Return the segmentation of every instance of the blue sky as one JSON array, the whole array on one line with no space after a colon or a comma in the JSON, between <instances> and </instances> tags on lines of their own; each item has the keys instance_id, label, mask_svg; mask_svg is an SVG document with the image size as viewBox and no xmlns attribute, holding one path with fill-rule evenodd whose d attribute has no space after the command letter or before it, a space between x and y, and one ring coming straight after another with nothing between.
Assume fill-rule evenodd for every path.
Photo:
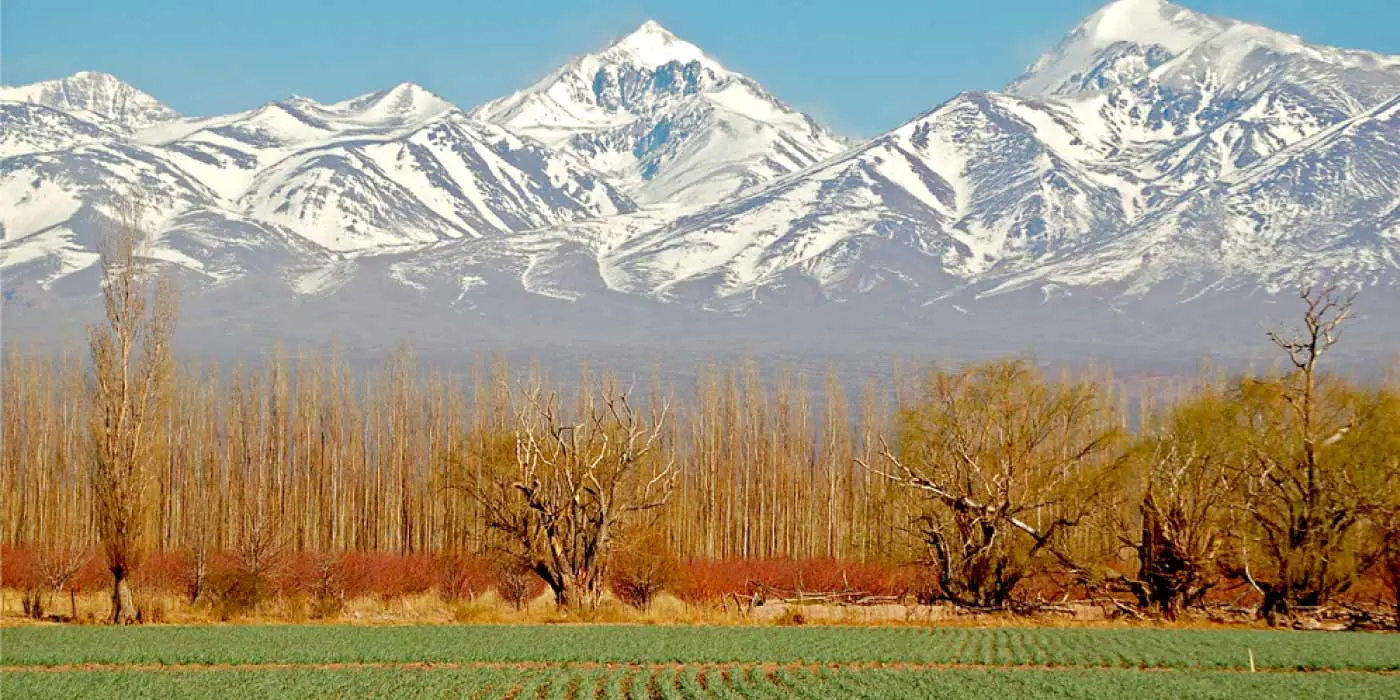
<instances>
[{"instance_id":1,"label":"blue sky","mask_svg":"<svg viewBox=\"0 0 1400 700\"><path fill-rule=\"evenodd\" d=\"M297 93L329 102L414 80L465 108L524 86L575 55L594 50L651 17L729 66L759 80L779 97L849 135L871 135L890 128L963 90L998 88L1105 0L505 0L333 0L3 0L0 4L0 82L16 84L64 76L82 69L111 72L187 114L224 114ZM1261 23L1316 42L1400 54L1400 0L1181 0L1177 3L1209 13Z\"/></svg>"}]
</instances>

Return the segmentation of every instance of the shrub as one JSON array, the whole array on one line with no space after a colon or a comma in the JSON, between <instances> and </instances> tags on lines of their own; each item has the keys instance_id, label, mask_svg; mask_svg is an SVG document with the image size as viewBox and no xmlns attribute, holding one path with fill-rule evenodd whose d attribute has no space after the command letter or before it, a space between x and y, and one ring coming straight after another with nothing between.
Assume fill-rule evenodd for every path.
<instances>
[{"instance_id":1,"label":"shrub","mask_svg":"<svg viewBox=\"0 0 1400 700\"><path fill-rule=\"evenodd\" d=\"M492 587L496 579L493 567L489 560L463 555L443 555L436 559L436 587L444 599L450 602L464 599L474 600Z\"/></svg>"},{"instance_id":2,"label":"shrub","mask_svg":"<svg viewBox=\"0 0 1400 700\"><path fill-rule=\"evenodd\" d=\"M189 587L190 569L188 562L179 552L156 552L145 556L132 574L132 584L138 592L162 592L177 593L186 591Z\"/></svg>"},{"instance_id":3,"label":"shrub","mask_svg":"<svg viewBox=\"0 0 1400 700\"><path fill-rule=\"evenodd\" d=\"M658 538L643 538L616 555L612 565L611 586L614 593L622 602L644 611L648 609L654 596L674 584L678 576L679 566L675 558Z\"/></svg>"},{"instance_id":4,"label":"shrub","mask_svg":"<svg viewBox=\"0 0 1400 700\"><path fill-rule=\"evenodd\" d=\"M268 576L240 568L221 568L210 576L209 585L215 597L215 610L221 620L227 620L249 613L275 593L275 586Z\"/></svg>"},{"instance_id":5,"label":"shrub","mask_svg":"<svg viewBox=\"0 0 1400 700\"><path fill-rule=\"evenodd\" d=\"M346 596L353 597L372 595L385 600L424 593L431 590L437 581L436 564L430 555L421 554L369 553L351 553L343 556L340 560L341 573Z\"/></svg>"},{"instance_id":6,"label":"shrub","mask_svg":"<svg viewBox=\"0 0 1400 700\"><path fill-rule=\"evenodd\" d=\"M523 609L529 601L543 592L544 584L537 574L522 566L507 564L497 566L496 585L497 591L503 599L517 610Z\"/></svg>"}]
</instances>

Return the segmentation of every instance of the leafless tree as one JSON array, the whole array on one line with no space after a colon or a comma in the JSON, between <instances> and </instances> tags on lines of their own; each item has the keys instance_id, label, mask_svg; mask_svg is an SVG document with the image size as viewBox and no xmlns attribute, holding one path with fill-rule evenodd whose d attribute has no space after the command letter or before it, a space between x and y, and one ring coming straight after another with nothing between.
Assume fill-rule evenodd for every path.
<instances>
[{"instance_id":1,"label":"leafless tree","mask_svg":"<svg viewBox=\"0 0 1400 700\"><path fill-rule=\"evenodd\" d=\"M1246 379L1241 386L1245 439L1251 453L1243 464L1240 508L1247 516L1254 530L1230 570L1251 583L1264 595L1260 613L1272 622L1301 608L1324 605L1336 594L1346 591L1381 554L1375 543L1364 541L1363 527L1397 483L1393 468L1387 469L1383 451L1375 448L1388 442L1384 438L1385 394L1361 390L1322 374L1319 362L1338 342L1342 324L1351 316L1353 297L1341 294L1335 286L1305 288L1301 295L1305 307L1302 329L1297 333L1268 332L1271 341L1284 351L1293 369L1286 376L1264 379Z\"/></svg>"},{"instance_id":2,"label":"leafless tree","mask_svg":"<svg viewBox=\"0 0 1400 700\"><path fill-rule=\"evenodd\" d=\"M546 393L540 380L525 388L514 430L514 463L483 471L479 478L470 478L467 488L484 513L488 527L501 534L511 555L545 581L561 607L595 607L605 587L610 554L623 526L637 514L662 507L671 495L675 480L674 463L660 451L670 405L653 405L649 416L641 416L629 401L629 391L619 390L612 378L603 378L594 391L583 389L573 417L566 417L556 393Z\"/></svg>"},{"instance_id":3,"label":"leafless tree","mask_svg":"<svg viewBox=\"0 0 1400 700\"><path fill-rule=\"evenodd\" d=\"M1141 607L1173 620L1187 607L1200 603L1219 578L1217 560L1224 552L1230 528L1231 503L1238 483L1232 467L1240 457L1239 442L1233 434L1238 423L1236 405L1220 386L1207 386L1168 412L1161 420L1149 420L1148 433L1140 439L1133 453L1131 474L1137 520L1119 524L1122 541L1134 550L1138 560L1137 575L1112 577L1109 583L1120 583L1136 596Z\"/></svg>"},{"instance_id":4,"label":"leafless tree","mask_svg":"<svg viewBox=\"0 0 1400 700\"><path fill-rule=\"evenodd\" d=\"M138 562L146 494L150 480L160 414L169 401L173 370L170 345L176 318L176 293L169 279L154 280L154 272L142 256L146 236L140 206L130 203L119 208L116 222L102 241L101 260L102 288L106 322L87 328L92 362L90 389L90 475L97 527L113 578L112 623L134 622L138 617L129 582L131 572Z\"/></svg>"},{"instance_id":5,"label":"leafless tree","mask_svg":"<svg viewBox=\"0 0 1400 700\"><path fill-rule=\"evenodd\" d=\"M953 372L933 372L924 386L924 399L901 419L898 451L886 447L881 453L884 466L864 466L931 497L932 507L916 522L927 544L945 597L956 603L974 607L1002 607L1008 604L1016 584L1051 564L1079 573L1082 568L1071 554L1069 535L1096 506L1103 506L1100 488L1120 459L1121 428L1094 383L1047 383L1036 369L1018 360L976 365Z\"/></svg>"},{"instance_id":6,"label":"leafless tree","mask_svg":"<svg viewBox=\"0 0 1400 700\"><path fill-rule=\"evenodd\" d=\"M1395 605L1395 628L1400 631L1400 483L1389 491L1389 499L1383 503L1374 521L1373 536L1381 542L1381 578L1393 597ZM1385 386L1390 407L1386 417L1389 427L1382 432L1390 437L1391 443L1386 451L1390 453L1389 464L1385 467L1392 474L1400 474L1400 355L1388 370Z\"/></svg>"},{"instance_id":7,"label":"leafless tree","mask_svg":"<svg viewBox=\"0 0 1400 700\"><path fill-rule=\"evenodd\" d=\"M32 572L26 588L22 593L22 607L29 616L35 618L43 618L45 611L45 597L58 595L82 567L87 555L84 549L73 546L51 545L36 547L33 553Z\"/></svg>"}]
</instances>

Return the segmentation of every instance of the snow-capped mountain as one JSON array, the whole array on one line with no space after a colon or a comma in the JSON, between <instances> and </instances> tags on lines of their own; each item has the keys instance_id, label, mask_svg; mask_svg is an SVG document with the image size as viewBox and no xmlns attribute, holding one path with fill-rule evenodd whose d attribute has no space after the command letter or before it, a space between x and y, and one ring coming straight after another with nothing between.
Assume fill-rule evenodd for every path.
<instances>
[{"instance_id":1,"label":"snow-capped mountain","mask_svg":"<svg viewBox=\"0 0 1400 700\"><path fill-rule=\"evenodd\" d=\"M777 100L750 78L728 70L692 44L677 37L652 20L600 52L578 57L527 89L476 108L473 115L584 158L593 167L617 179L638 202L702 205L716 202L822 160L844 149L845 143L810 118Z\"/></svg>"},{"instance_id":2,"label":"snow-capped mountain","mask_svg":"<svg viewBox=\"0 0 1400 700\"><path fill-rule=\"evenodd\" d=\"M1039 284L1048 290L1114 284L1139 295L1168 280L1190 279L1197 288L1228 278L1236 287L1268 282L1274 290L1303 273L1400 282L1389 184L1400 180L1400 159L1392 155L1395 136L1387 105L1400 94L1400 57L1320 47L1258 26L1206 17L1159 0L1119 0L1089 18L1001 94L967 93L866 144L806 171L635 238L604 257L605 268L617 287L662 298L750 304L755 289L791 287L795 279L813 283L830 299L851 299L884 284L909 303L928 303L969 288L985 295Z\"/></svg>"},{"instance_id":3,"label":"snow-capped mountain","mask_svg":"<svg viewBox=\"0 0 1400 700\"><path fill-rule=\"evenodd\" d=\"M1179 198L1105 244L1021 274L1003 285L1011 288L1029 279L1061 286L1088 286L1110 280L1131 279L1139 293L1168 280L1187 280L1202 288L1214 283L1259 285L1277 291L1296 285L1299 273L1321 272L1359 287L1400 286L1400 135L1400 92L1392 99L1265 158L1256 165L1230 173Z\"/></svg>"},{"instance_id":4,"label":"snow-capped mountain","mask_svg":"<svg viewBox=\"0 0 1400 700\"><path fill-rule=\"evenodd\" d=\"M1131 174L1100 165L1095 159L1095 135L1085 134L1066 107L1007 96L975 93L964 95L844 155L751 194L633 239L605 259L610 272L626 288L645 293L703 299L744 293L796 273L811 279L836 298L863 293L880 281L923 288L929 297L983 274L1014 255L1033 260L1096 236L1111 236L1135 206L1120 190L1134 185Z\"/></svg>"},{"instance_id":5,"label":"snow-capped mountain","mask_svg":"<svg viewBox=\"0 0 1400 700\"><path fill-rule=\"evenodd\" d=\"M13 278L20 267L42 287L94 265L96 229L117 199L136 196L158 241L152 254L188 269L206 282L220 284L281 258L291 280L311 261L333 260L332 252L360 253L454 238L498 235L633 210L629 198L573 155L548 149L490 124L479 122L417 85L408 85L330 105L299 97L236 114L210 118L171 118L143 128L116 131L59 110L25 102L0 102L4 123L0 142L11 155L0 160L0 229L5 270ZM242 265L216 253L228 243L243 251L260 247L258 264ZM49 94L53 91L18 88L6 94ZM110 94L139 95L133 88L112 88ZM76 114L90 115L91 99Z\"/></svg>"},{"instance_id":6,"label":"snow-capped mountain","mask_svg":"<svg viewBox=\"0 0 1400 700\"><path fill-rule=\"evenodd\" d=\"M1163 0L1118 0L1107 5L1072 30L1050 51L1039 58L1018 78L1006 88L1008 93L1026 95L1061 95L1104 90L1135 81L1155 68L1237 23L1230 20L1210 17Z\"/></svg>"},{"instance_id":7,"label":"snow-capped mountain","mask_svg":"<svg viewBox=\"0 0 1400 700\"><path fill-rule=\"evenodd\" d=\"M60 150L87 143L121 140L123 134L109 126L83 119L60 110L33 103L0 101L0 158L28 153Z\"/></svg>"},{"instance_id":8,"label":"snow-capped mountain","mask_svg":"<svg viewBox=\"0 0 1400 700\"><path fill-rule=\"evenodd\" d=\"M0 86L0 102L25 102L53 108L77 117L130 130L134 130L177 119L180 115L153 97L123 82L110 74L94 72L80 72L66 78L36 83L24 86Z\"/></svg>"},{"instance_id":9,"label":"snow-capped mountain","mask_svg":"<svg viewBox=\"0 0 1400 700\"><path fill-rule=\"evenodd\" d=\"M8 320L42 327L94 298L95 239L114 200L138 193L156 239L151 253L182 276L209 328L319 341L330 337L377 347L398 335L452 348L496 337L499 347L666 342L691 349L698 338L771 338L773 346L884 348L895 341L996 354L1059 343L1076 351L1162 352L1163 333L1195 351L1234 342L1302 278L1328 277L1361 289L1374 310L1400 306L1400 57L1320 46L1253 24L1207 16L1162 0L1116 0L1081 23L1001 92L966 92L865 143L847 143L651 21L600 52L577 58L525 90L466 112L412 83L329 105L298 96L222 117L180 118L137 90L91 75L0 91L0 268ZM1400 336L1394 314L1371 313L1371 352L1392 352Z\"/></svg>"}]
</instances>

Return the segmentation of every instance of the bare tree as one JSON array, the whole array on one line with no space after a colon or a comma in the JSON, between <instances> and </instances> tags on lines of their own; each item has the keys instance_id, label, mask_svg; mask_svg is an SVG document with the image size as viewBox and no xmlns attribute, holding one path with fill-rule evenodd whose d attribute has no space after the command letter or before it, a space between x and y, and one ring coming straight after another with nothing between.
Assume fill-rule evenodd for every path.
<instances>
[{"instance_id":1,"label":"bare tree","mask_svg":"<svg viewBox=\"0 0 1400 700\"><path fill-rule=\"evenodd\" d=\"M1293 370L1282 377L1244 380L1241 389L1245 434L1250 453L1244 462L1240 507L1254 527L1230 571L1248 581L1264 595L1260 613L1272 622L1303 608L1325 605L1334 595L1346 591L1381 554L1363 535L1364 525L1395 486L1396 478L1376 446L1384 443L1383 394L1355 388L1321 373L1320 361L1339 341L1341 325L1351 316L1353 297L1341 295L1335 286L1305 288L1301 295L1305 306L1302 331L1291 334L1269 331L1269 338L1285 352Z\"/></svg>"},{"instance_id":2,"label":"bare tree","mask_svg":"<svg viewBox=\"0 0 1400 700\"><path fill-rule=\"evenodd\" d=\"M90 390L90 475L97 527L113 578L112 623L130 623L138 617L128 578L138 562L146 493L150 476L160 413L170 397L173 368L170 345L176 318L176 297L173 285L167 278L156 283L141 253L146 239L139 205L125 205L118 212L117 221L102 242L101 257L102 290L106 323L89 326L88 334L92 363Z\"/></svg>"},{"instance_id":3,"label":"bare tree","mask_svg":"<svg viewBox=\"0 0 1400 700\"><path fill-rule=\"evenodd\" d=\"M1400 632L1400 483L1389 490L1389 499L1382 504L1379 514L1374 520L1374 535L1381 543L1381 578L1391 594L1395 605L1395 628ZM1389 426L1381 431L1389 437L1391 442L1386 451L1390 454L1386 468L1393 475L1400 474L1400 356L1397 357L1387 372L1385 396L1388 402L1389 410L1384 413Z\"/></svg>"},{"instance_id":4,"label":"bare tree","mask_svg":"<svg viewBox=\"0 0 1400 700\"><path fill-rule=\"evenodd\" d=\"M557 393L546 394L539 380L525 390L514 432L514 463L483 471L479 478L469 475L468 490L485 514L487 526L501 534L511 555L547 583L560 607L596 606L606 584L608 561L621 530L634 515L664 506L672 493L676 474L673 461L662 456L661 445L670 404L652 405L649 418L641 416L611 378L602 379L595 390L580 389L579 403L572 420L564 416Z\"/></svg>"},{"instance_id":5,"label":"bare tree","mask_svg":"<svg viewBox=\"0 0 1400 700\"><path fill-rule=\"evenodd\" d=\"M924 399L904 415L900 423L898 452L887 447L880 453L887 467L871 469L931 497L932 508L916 522L928 546L945 597L958 604L976 607L1005 607L1010 601L1017 583L1051 565L1079 573L1083 568L1074 562L1069 534L1097 506L1104 506L1100 486L1106 484L1112 467L1120 462L1121 427L1095 383L1047 383L1036 369L1021 361L1002 361L968 367L952 373L933 372L924 386Z\"/></svg>"},{"instance_id":6,"label":"bare tree","mask_svg":"<svg viewBox=\"0 0 1400 700\"><path fill-rule=\"evenodd\" d=\"M1110 583L1123 584L1145 608L1174 620L1185 608L1199 603L1218 580L1217 558L1223 554L1230 529L1231 502L1238 482L1232 465L1239 462L1239 444L1234 432L1238 424L1237 405L1220 387L1208 386L1172 409L1135 445L1130 473L1137 483L1127 487L1135 490L1137 522L1120 524L1122 539L1138 556L1138 574L1113 578Z\"/></svg>"}]
</instances>

